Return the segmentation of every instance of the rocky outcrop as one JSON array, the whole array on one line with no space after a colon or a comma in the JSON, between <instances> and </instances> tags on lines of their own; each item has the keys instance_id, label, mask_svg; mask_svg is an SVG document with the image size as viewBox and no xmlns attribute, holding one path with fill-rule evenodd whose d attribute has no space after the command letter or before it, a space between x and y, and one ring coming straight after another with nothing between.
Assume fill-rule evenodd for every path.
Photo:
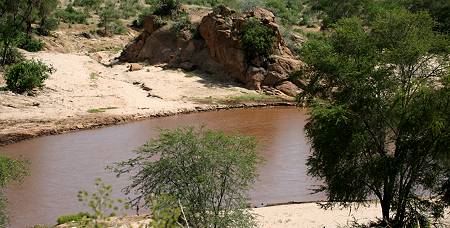
<instances>
[{"instance_id":1,"label":"rocky outcrop","mask_svg":"<svg viewBox=\"0 0 450 228\"><path fill-rule=\"evenodd\" d=\"M249 12L240 14L224 6L219 6L203 17L197 25L198 29L198 35L182 33L174 35L169 25L157 29L154 16L147 16L144 21L144 31L133 43L129 44L121 55L120 60L127 62L147 61L151 64L167 64L172 67L178 67L187 70L198 69L241 82L248 88L258 90L265 86L282 88L283 92L291 96L298 94L300 89L294 84L288 82L289 73L300 68L302 64L295 57L284 42L281 35L273 13L263 8L256 8ZM246 53L241 40L244 25L249 18L255 18L272 30L276 37L273 53L270 57L257 56L252 58Z\"/></svg>"}]
</instances>

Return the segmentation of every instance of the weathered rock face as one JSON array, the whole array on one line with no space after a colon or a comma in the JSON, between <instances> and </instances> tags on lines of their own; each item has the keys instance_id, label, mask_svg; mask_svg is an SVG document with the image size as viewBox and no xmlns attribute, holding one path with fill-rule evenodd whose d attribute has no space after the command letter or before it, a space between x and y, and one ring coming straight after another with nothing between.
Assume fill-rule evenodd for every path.
<instances>
[{"instance_id":1,"label":"weathered rock face","mask_svg":"<svg viewBox=\"0 0 450 228\"><path fill-rule=\"evenodd\" d=\"M187 70L198 69L220 75L220 76L233 79L245 84L247 88L258 90L263 86L278 87L283 88L283 92L291 96L298 94L299 90L293 83L287 83L289 73L300 68L301 64L285 44L275 21L275 16L268 10L261 8L256 8L252 11L240 14L224 6L219 6L212 12L204 16L198 26L200 37L186 36L177 36L171 32L169 26L155 28L154 17L148 16L144 21L144 32L132 43L126 47L120 59L127 62L147 61L151 64L158 64L165 63L173 67L179 67ZM260 57L249 59L241 41L241 36L246 20L252 17L258 19L265 25L273 30L276 37L275 49L273 55L268 58Z\"/></svg>"}]
</instances>

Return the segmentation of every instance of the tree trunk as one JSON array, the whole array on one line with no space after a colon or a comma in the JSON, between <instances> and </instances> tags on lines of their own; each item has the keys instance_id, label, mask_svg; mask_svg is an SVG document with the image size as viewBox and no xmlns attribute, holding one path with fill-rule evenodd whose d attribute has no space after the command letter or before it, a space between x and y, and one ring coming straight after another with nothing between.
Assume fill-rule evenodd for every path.
<instances>
[{"instance_id":1,"label":"tree trunk","mask_svg":"<svg viewBox=\"0 0 450 228\"><path fill-rule=\"evenodd\" d=\"M383 220L386 222L389 222L390 220L390 202L387 200L385 199L380 202L381 203L382 211Z\"/></svg>"},{"instance_id":2,"label":"tree trunk","mask_svg":"<svg viewBox=\"0 0 450 228\"><path fill-rule=\"evenodd\" d=\"M393 177L388 177L390 176L386 177L385 177L383 189L383 200L379 203L381 203L382 209L383 220L387 223L389 224L391 220L390 217L390 207L392 202L393 180L395 180L395 178Z\"/></svg>"}]
</instances>

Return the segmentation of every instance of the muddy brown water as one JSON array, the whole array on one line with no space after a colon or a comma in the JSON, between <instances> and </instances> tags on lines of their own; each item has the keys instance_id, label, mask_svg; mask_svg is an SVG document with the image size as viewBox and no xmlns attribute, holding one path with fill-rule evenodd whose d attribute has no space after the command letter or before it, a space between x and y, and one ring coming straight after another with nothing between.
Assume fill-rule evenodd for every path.
<instances>
[{"instance_id":1,"label":"muddy brown water","mask_svg":"<svg viewBox=\"0 0 450 228\"><path fill-rule=\"evenodd\" d=\"M143 144L150 138L157 136L159 128L173 128L181 126L203 126L214 129L219 129L229 132L236 132L257 137L259 144L259 151L266 161L259 169L259 179L249 194L252 204L256 206L275 203L283 203L292 201L303 202L321 200L325 198L321 195L312 195L310 190L316 183L306 175L305 161L310 151L303 129L306 121L305 111L297 108L279 108L245 109L191 114L153 119L93 130L83 131L54 136L42 137L6 146L0 148L1 154L16 158L20 157L30 161L31 176L25 178L24 182L19 185L13 185L7 192L9 204L10 226L14 228L30 227L36 224L54 225L58 216L78 212L86 209L77 201L76 194L81 189L92 190L94 179L100 177L106 182L113 185L115 197L123 197L120 189L126 185L128 178L117 178L112 174L103 169L114 162L129 158L134 155L133 150Z\"/></svg>"}]
</instances>

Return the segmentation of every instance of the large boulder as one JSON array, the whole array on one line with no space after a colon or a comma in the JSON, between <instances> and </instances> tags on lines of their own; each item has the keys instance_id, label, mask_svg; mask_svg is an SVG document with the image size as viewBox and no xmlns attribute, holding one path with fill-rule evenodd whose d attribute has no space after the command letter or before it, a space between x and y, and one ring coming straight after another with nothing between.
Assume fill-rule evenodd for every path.
<instances>
[{"instance_id":1,"label":"large boulder","mask_svg":"<svg viewBox=\"0 0 450 228\"><path fill-rule=\"evenodd\" d=\"M298 94L298 87L292 83L287 83L291 72L297 70L301 67L301 63L291 52L283 40L273 13L263 8L256 8L246 13L238 13L224 6L219 6L209 13L204 15L198 23L198 31L200 36L186 36L182 38L174 35L169 24L158 29L155 25L153 16L146 17L144 21L144 31L134 42L127 46L119 59L127 62L142 61L147 61L151 64L165 63L173 67L178 67L191 70L198 69L224 77L231 78L244 84L247 88L260 90L262 86L279 87L287 94L292 95ZM241 41L242 32L246 21L250 18L256 18L273 31L276 37L274 54L267 58L258 56L252 59L249 58Z\"/></svg>"}]
</instances>

